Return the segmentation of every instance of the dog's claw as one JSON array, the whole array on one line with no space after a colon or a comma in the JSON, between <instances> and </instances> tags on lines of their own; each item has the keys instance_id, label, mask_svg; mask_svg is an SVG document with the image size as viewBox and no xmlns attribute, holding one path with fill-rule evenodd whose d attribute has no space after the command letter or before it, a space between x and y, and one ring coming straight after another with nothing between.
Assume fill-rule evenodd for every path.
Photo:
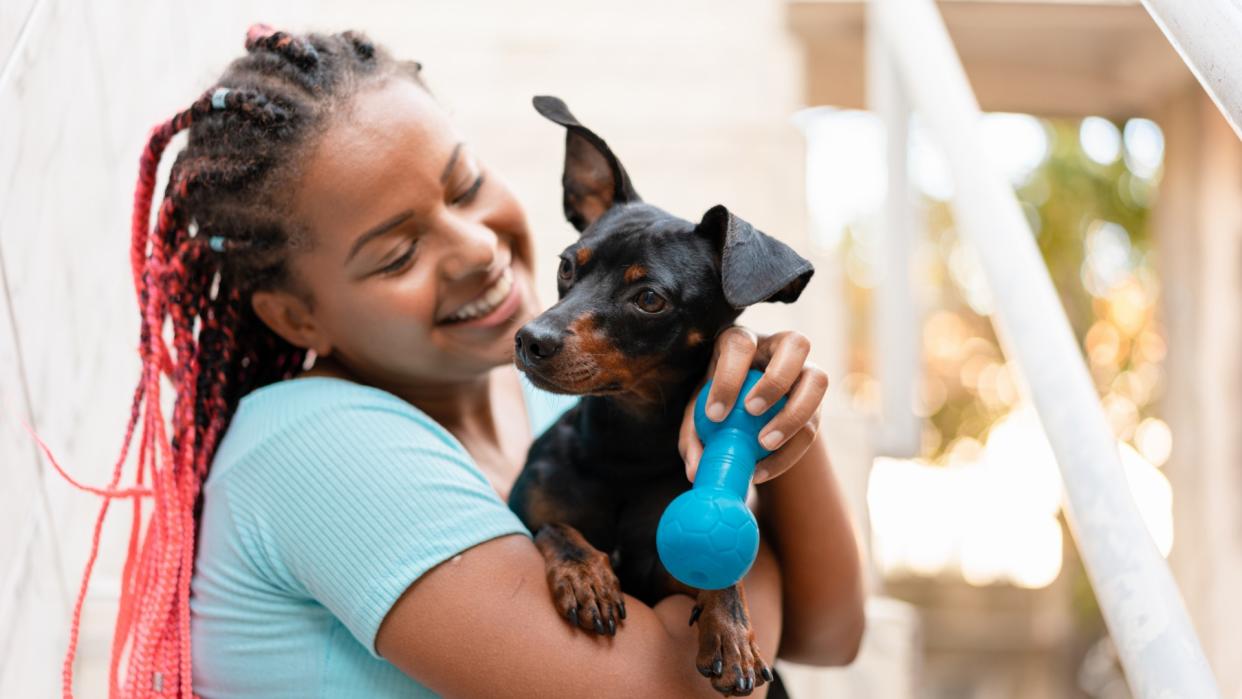
<instances>
[{"instance_id":1,"label":"dog's claw","mask_svg":"<svg viewBox=\"0 0 1242 699\"><path fill-rule=\"evenodd\" d=\"M575 626L579 625L578 613L576 608L571 608L567 615L571 623Z\"/></svg>"},{"instance_id":2,"label":"dog's claw","mask_svg":"<svg viewBox=\"0 0 1242 699\"><path fill-rule=\"evenodd\" d=\"M622 620L626 619L626 606L624 600L619 601L619 616Z\"/></svg>"},{"instance_id":3,"label":"dog's claw","mask_svg":"<svg viewBox=\"0 0 1242 699\"><path fill-rule=\"evenodd\" d=\"M772 672L770 668L765 665L761 667L761 674L765 681L770 682L774 682L774 677Z\"/></svg>"},{"instance_id":4,"label":"dog's claw","mask_svg":"<svg viewBox=\"0 0 1242 699\"><path fill-rule=\"evenodd\" d=\"M699 618L703 608L699 606L695 606L692 610L689 621L689 625L693 626Z\"/></svg>"},{"instance_id":5,"label":"dog's claw","mask_svg":"<svg viewBox=\"0 0 1242 699\"><path fill-rule=\"evenodd\" d=\"M604 626L598 616L594 618L594 628L597 633L603 635L605 632Z\"/></svg>"},{"instance_id":6,"label":"dog's claw","mask_svg":"<svg viewBox=\"0 0 1242 699\"><path fill-rule=\"evenodd\" d=\"M611 618L609 618L608 623L608 627L609 635L614 636L616 635L616 625L615 621Z\"/></svg>"},{"instance_id":7,"label":"dog's claw","mask_svg":"<svg viewBox=\"0 0 1242 699\"><path fill-rule=\"evenodd\" d=\"M712 666L712 671L713 675L718 677L721 676L723 669L723 664L721 659L717 658L714 662Z\"/></svg>"}]
</instances>

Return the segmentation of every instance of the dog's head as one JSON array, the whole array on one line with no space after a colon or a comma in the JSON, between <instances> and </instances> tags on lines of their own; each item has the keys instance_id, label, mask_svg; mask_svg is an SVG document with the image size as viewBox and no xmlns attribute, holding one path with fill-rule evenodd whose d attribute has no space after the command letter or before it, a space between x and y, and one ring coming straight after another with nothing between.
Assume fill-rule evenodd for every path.
<instances>
[{"instance_id":1,"label":"dog's head","mask_svg":"<svg viewBox=\"0 0 1242 699\"><path fill-rule=\"evenodd\" d=\"M765 301L790 303L797 299L813 273L812 265L784 244L758 230L720 205L711 208L696 225L642 201L618 158L601 138L577 121L560 99L536 96L533 103L539 113L567 129L563 182L565 215L582 236L560 254L557 304L521 328L515 339L515 362L537 386L559 393L627 396L639 404L657 401L667 386L699 379L717 333L735 319L746 306Z\"/></svg>"}]
</instances>

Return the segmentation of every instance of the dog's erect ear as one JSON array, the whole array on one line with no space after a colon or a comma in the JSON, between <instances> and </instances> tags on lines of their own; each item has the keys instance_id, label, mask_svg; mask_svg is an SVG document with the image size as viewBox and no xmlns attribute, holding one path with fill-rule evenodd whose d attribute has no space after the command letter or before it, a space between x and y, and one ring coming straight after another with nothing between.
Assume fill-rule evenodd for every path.
<instances>
[{"instance_id":1,"label":"dog's erect ear","mask_svg":"<svg viewBox=\"0 0 1242 699\"><path fill-rule=\"evenodd\" d=\"M732 214L723 206L717 205L705 213L695 232L714 241L721 258L721 271L723 291L726 301L738 310L762 301L790 303L796 301L814 272L812 264L782 242L756 229L742 219Z\"/></svg>"},{"instance_id":2,"label":"dog's erect ear","mask_svg":"<svg viewBox=\"0 0 1242 699\"><path fill-rule=\"evenodd\" d=\"M535 96L532 102L539 114L567 128L565 161L563 177L563 205L566 218L581 233L615 204L641 201L620 162L601 138L577 121L561 99L550 96Z\"/></svg>"}]
</instances>

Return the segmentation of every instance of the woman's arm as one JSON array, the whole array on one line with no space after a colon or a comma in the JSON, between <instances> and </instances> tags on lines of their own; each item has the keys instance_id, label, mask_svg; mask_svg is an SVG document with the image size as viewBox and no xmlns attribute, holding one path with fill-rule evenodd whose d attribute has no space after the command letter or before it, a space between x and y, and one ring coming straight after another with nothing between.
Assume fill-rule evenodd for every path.
<instances>
[{"instance_id":1,"label":"woman's arm","mask_svg":"<svg viewBox=\"0 0 1242 699\"><path fill-rule=\"evenodd\" d=\"M798 463L782 476L758 486L760 526L779 561L783 588L784 624L781 640L781 657L790 661L814 665L846 665L853 661L859 649L865 625L864 608L864 589L858 542L823 441L816 439Z\"/></svg>"},{"instance_id":2,"label":"woman's arm","mask_svg":"<svg viewBox=\"0 0 1242 699\"><path fill-rule=\"evenodd\" d=\"M694 600L677 594L650 608L627 595L627 617L614 638L580 632L558 615L546 582L544 560L528 537L505 536L483 543L432 569L409 587L385 617L375 638L378 652L404 672L445 697L484 697L535 696L549 699L591 697L698 697L716 699L720 696L696 670L697 630L687 624ZM753 627L765 657L774 659L781 632L781 587L774 557L768 548L762 545L757 562L744 580ZM768 686L756 687L753 696L766 697Z\"/></svg>"},{"instance_id":3,"label":"woman's arm","mask_svg":"<svg viewBox=\"0 0 1242 699\"><path fill-rule=\"evenodd\" d=\"M751 414L759 414L782 396L789 396L786 406L765 426L760 439L777 430L783 434L774 454L757 464L755 477L759 499L759 518L763 535L772 545L779 561L783 588L784 624L781 640L781 658L816 665L848 665L857 654L865 624L862 568L857 540L838 483L833 475L824 443L817 439L820 406L827 387L827 377L808 360L811 343L797 332L785 332L761 338L743 327L731 327L719 335L708 374L714 381L707 403L719 402L725 415L737 400L743 400ZM693 480L703 450L693 430L692 403L687 407L680 442L689 478ZM748 396L737 396L748 369L761 368L765 374ZM759 397L761 404L751 409L750 401Z\"/></svg>"}]
</instances>

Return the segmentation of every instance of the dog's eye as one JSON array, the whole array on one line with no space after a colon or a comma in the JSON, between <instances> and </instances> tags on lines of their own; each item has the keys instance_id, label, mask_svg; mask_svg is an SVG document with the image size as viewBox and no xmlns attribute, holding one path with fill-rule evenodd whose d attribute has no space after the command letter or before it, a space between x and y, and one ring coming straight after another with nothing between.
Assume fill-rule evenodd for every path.
<instances>
[{"instance_id":1,"label":"dog's eye","mask_svg":"<svg viewBox=\"0 0 1242 699\"><path fill-rule=\"evenodd\" d=\"M658 313L664 309L666 305L666 300L653 290L647 289L638 293L634 300L637 306L646 313Z\"/></svg>"},{"instance_id":2,"label":"dog's eye","mask_svg":"<svg viewBox=\"0 0 1242 699\"><path fill-rule=\"evenodd\" d=\"M573 270L571 262L566 258L561 258L558 270L558 278L562 281L567 282L571 280L573 275Z\"/></svg>"}]
</instances>

